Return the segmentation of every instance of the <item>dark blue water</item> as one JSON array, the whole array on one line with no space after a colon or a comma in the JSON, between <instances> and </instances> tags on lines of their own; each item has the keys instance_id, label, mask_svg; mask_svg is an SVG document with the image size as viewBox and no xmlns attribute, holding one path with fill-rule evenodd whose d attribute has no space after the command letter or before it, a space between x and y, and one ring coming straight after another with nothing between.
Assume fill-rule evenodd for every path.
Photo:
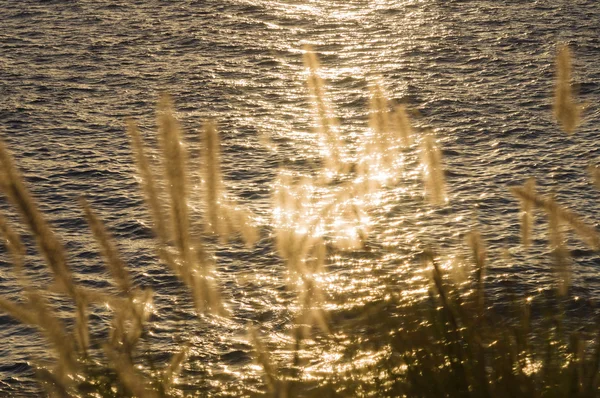
<instances>
[{"instance_id":1,"label":"dark blue water","mask_svg":"<svg viewBox=\"0 0 600 398\"><path fill-rule=\"evenodd\" d=\"M382 81L390 98L419 112L415 124L434 128L444 150L449 204L437 211L424 203L415 155L409 155L403 183L384 192L373 216L373 242L382 253L331 257L327 289L333 311L343 312L377 297L383 289L381 275L405 282L407 291L423 288L408 283L415 271L414 255L432 242L450 257L463 240L464 233L478 223L487 240L490 260L487 286L493 301L500 303L507 286L527 295L552 286L543 222L535 229L535 248L526 253L519 245L518 204L507 188L524 182L527 176L536 176L541 192L555 191L558 198L594 226L600 215L599 194L589 183L585 167L599 162L598 129L600 122L600 3L596 1L463 1L417 0L333 2L322 0L304 2L255 0L149 1L0 1L0 133L14 153L32 192L62 237L80 282L103 288L107 275L76 201L84 194L112 230L138 284L155 289L157 310L152 331L154 350L169 355L184 341L191 340L193 348L181 389L192 389L207 367L222 380L207 390L238 396L260 384L260 373L251 366L246 324L257 323L282 362L289 359L290 328L293 318L293 293L286 291L285 269L270 243L271 184L281 167L307 173L319 156L314 144L301 49L303 44L312 44L320 57L331 100L344 136L351 146L368 127L368 86L375 81ZM217 118L222 137L223 168L230 191L257 214L262 234L256 249L248 250L240 243L210 246L232 315L228 321L195 321L193 308L178 282L154 256L148 217L137 183L124 126L125 117L135 117L149 141L154 140L156 103L160 92L171 92L193 156L198 154L198 133L205 118ZM33 359L47 356L47 345L39 334L0 315L0 394L35 395L36 388L30 372ZM559 130L551 111L555 55L558 44L568 44L574 53L574 81L579 101L590 103L575 135L569 137ZM600 298L600 258L574 239L573 295L594 301ZM3 295L14 300L21 296L3 247L0 252L0 285ZM26 262L41 286L50 281L32 245ZM319 349L305 353L315 374L323 369ZM98 309L96 333L106 330L109 314ZM259 143L261 135L269 137L278 147L273 153ZM3 198L0 207L14 221L18 220ZM250 378L242 382L240 370ZM593 304L584 311L595 312Z\"/></svg>"}]
</instances>

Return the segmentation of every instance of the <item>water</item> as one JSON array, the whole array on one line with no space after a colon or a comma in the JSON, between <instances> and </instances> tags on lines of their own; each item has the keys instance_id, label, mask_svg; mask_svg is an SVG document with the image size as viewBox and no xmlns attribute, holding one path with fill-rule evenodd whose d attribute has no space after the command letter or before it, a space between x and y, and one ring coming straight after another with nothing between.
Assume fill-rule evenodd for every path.
<instances>
[{"instance_id":1,"label":"water","mask_svg":"<svg viewBox=\"0 0 600 398\"><path fill-rule=\"evenodd\" d=\"M286 290L285 269L270 243L271 184L281 166L307 174L317 159L301 54L301 44L312 44L319 54L329 93L345 137L353 144L367 128L368 84L381 80L392 100L407 103L421 114L416 124L435 128L444 150L450 203L437 211L423 201L415 155L407 155L403 184L384 191L372 216L374 225L370 241L378 250L331 257L326 289L336 317L382 296L382 280L392 280L409 296L423 284L411 285L420 276L415 255L432 242L444 253L461 242L465 232L478 223L487 240L491 263L487 286L492 303L502 306L502 293L511 288L526 296L551 286L551 273L545 253L545 232L541 222L536 231L536 249L526 253L519 247L518 204L507 188L524 182L527 176L535 176L542 191L556 190L557 197L595 226L598 215L598 193L589 184L584 167L598 161L597 128L599 121L600 3L593 1L388 1L308 2L255 0L102 2L28 1L4 2L0 6L0 118L3 139L9 144L32 190L68 247L71 263L83 283L102 288L107 277L76 200L84 194L108 224L138 283L155 288L157 311L151 332L157 359L164 361L182 342L190 339L194 348L180 388L192 391L209 368L215 382L202 388L213 393L238 395L260 385L260 372L253 367L245 330L248 323L257 323L279 362L289 361L290 327L293 317L293 294ZM205 118L217 118L222 135L225 177L232 192L260 216L262 237L256 248L248 251L241 243L212 244L225 296L233 315L228 321L194 320L193 310L177 280L153 256L148 218L136 183L123 119L134 116L149 139L155 128L155 105L160 91L172 93L193 154L197 154L198 133ZM32 358L43 356L47 346L39 335L1 315L0 394L36 395L31 375ZM577 134L569 138L557 128L550 113L556 43L567 43L573 49L575 77L581 101L590 103ZM587 304L573 307L585 316L595 313L600 287L598 256L573 239L575 263L572 292ZM310 374L326 370L326 362L344 366L334 348L320 348L316 343L305 351ZM20 294L5 254L1 254L0 283L4 296L15 299ZM261 135L269 136L278 147L272 154L258 142ZM31 268L42 268L32 247L28 261ZM110 315L98 310L97 320L107 320ZM502 257L506 248L513 260ZM42 274L40 284L50 279Z\"/></svg>"}]
</instances>

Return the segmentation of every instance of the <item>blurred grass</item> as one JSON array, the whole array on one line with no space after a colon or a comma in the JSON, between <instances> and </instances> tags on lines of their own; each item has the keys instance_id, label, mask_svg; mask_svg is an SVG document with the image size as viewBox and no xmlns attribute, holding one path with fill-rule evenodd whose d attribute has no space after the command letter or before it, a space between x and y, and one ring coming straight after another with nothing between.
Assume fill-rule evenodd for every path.
<instances>
[{"instance_id":1,"label":"blurred grass","mask_svg":"<svg viewBox=\"0 0 600 398\"><path fill-rule=\"evenodd\" d=\"M412 128L405 106L388 102L380 83L372 86L369 124L371 132L358 151L358 160L352 161L338 130L319 71L319 63L312 49L306 46L307 85L316 118L315 133L324 154L321 168L311 177L296 179L282 169L274 185L273 200L274 246L290 272L290 289L296 293L299 309L293 326L294 356L292 364L275 363L257 331L250 327L248 339L255 349L255 360L264 372L264 394L276 397L310 396L439 397L591 397L600 395L600 333L567 324L564 306L570 287L570 260L564 232L571 230L595 251L600 245L598 232L551 196L538 194L533 179L511 190L521 204L522 243L530 246L534 213L543 213L548 221L548 241L554 265L555 294L542 305L545 316L532 318L529 298L507 297L512 310L499 315L487 304L484 278L487 266L486 244L476 229L468 235L465 244L469 255L460 261L469 274L461 276L444 270L433 247L420 254L422 266L431 271L428 299L405 304L391 285L385 298L368 304L349 319L341 320L323 310L327 298L319 286L329 256L363 248L368 238L369 195L397 182L397 158L402 151L418 150L421 155L424 191L432 207L447 203L442 154L432 130ZM168 363L157 364L150 361L146 345L148 321L153 312L152 289L134 285L112 237L88 203L82 197L81 206L116 289L92 289L78 285L67 262L63 243L39 210L4 144L0 142L0 187L32 235L54 281L49 287L37 287L24 272L24 243L4 216L0 216L0 230L23 295L18 303L0 297L0 308L18 321L38 329L54 352L54 362L37 365L37 376L46 394L53 397L158 397L181 396L176 379L187 358L191 343L184 343ZM127 124L142 190L153 226L157 257L185 286L198 314L228 315L203 237L192 233L188 200L191 188L187 153L169 95L163 95L157 108L160 165L153 165L134 120ZM239 238L250 247L259 238L253 215L228 193L220 171L220 141L215 122L208 121L201 135L201 163L205 235L218 237L222 243ZM350 367L315 383L297 377L303 365L299 354L304 341L316 332L334 344L339 331L356 339L344 351ZM571 54L566 47L558 52L554 115L563 130L572 135L579 124L582 107L575 101L571 87ZM111 308L110 334L105 341L90 341L90 313L99 305ZM53 310L52 298L58 295L72 300L72 322L66 324ZM352 366L360 353L370 349L384 353L362 367ZM313 191L336 187L326 201L315 201ZM599 182L597 167L589 166L594 184Z\"/></svg>"}]
</instances>

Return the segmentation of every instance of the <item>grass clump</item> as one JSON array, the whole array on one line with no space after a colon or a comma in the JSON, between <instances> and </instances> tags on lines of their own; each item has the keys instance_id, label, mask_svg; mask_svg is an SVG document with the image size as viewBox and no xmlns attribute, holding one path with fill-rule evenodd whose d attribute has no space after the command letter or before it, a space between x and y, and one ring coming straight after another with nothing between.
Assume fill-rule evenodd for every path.
<instances>
[{"instance_id":1,"label":"grass clump","mask_svg":"<svg viewBox=\"0 0 600 398\"><path fill-rule=\"evenodd\" d=\"M371 87L369 129L354 155L341 137L319 73L319 61L310 47L305 48L304 61L308 72L307 85L316 119L315 130L322 149L321 169L301 177L288 170L280 170L273 189L273 245L289 271L289 289L296 293L298 310L293 324L294 355L291 366L276 363L254 326L249 328L249 343L255 348L255 359L264 372L265 394L278 397L322 395L338 396L477 397L597 396L600 379L600 345L595 335L591 344L583 333L569 333L564 323L564 303L570 287L570 260L564 231L570 229L595 251L600 245L600 236L595 227L586 224L581 217L555 201L554 196L538 194L533 178L511 190L521 205L521 232L523 246L530 247L535 211L545 213L548 221L548 241L554 264L556 294L542 307L550 315L532 320L530 298L512 298L510 314L496 314L486 299L485 276L488 265L486 243L477 229L466 235L464 255L457 257L457 266L468 270L467 276L445 271L433 247L422 252L420 265L429 271L428 298L405 305L400 294L389 287L386 298L369 304L357 317L339 322L323 309L327 298L320 284L329 258L350 251L369 250L369 217L373 195L397 183L400 155L408 150L420 153L425 196L434 207L448 203L442 153L432 130L413 127L405 106L390 103L380 82ZM35 203L4 144L0 142L0 187L31 233L54 281L50 286L37 287L24 271L25 246L8 221L0 214L0 230L23 294L20 303L0 298L0 309L22 323L36 327L54 350L55 362L37 365L37 375L48 396L159 397L178 396L176 378L190 354L192 343L187 341L164 366L139 366L148 357L138 346L147 343L148 324L154 310L152 289L136 285L109 232L85 198L79 202L116 289L91 289L78 283L68 263L63 244ZM160 97L157 114L160 163L157 174L135 121L126 121L142 191L151 221L157 256L185 287L197 313L226 318L228 312L203 238L213 236L223 243L237 235L250 247L260 238L253 215L227 192L221 169L219 134L215 123L207 120L200 135L204 235L193 232L189 200L191 193L188 155L169 95ZM345 347L349 363L362 348L375 348L384 353L366 367L331 374L316 386L301 379L303 342L317 331L335 345L341 334L361 336L358 341ZM564 47L558 54L554 114L562 129L571 135L579 123L581 107L575 101L570 86L570 52ZM102 342L90 335L90 314L98 306L111 308L110 331ZM67 324L55 311L55 296L71 301L71 321ZM589 167L594 183L599 184L598 167Z\"/></svg>"}]
</instances>

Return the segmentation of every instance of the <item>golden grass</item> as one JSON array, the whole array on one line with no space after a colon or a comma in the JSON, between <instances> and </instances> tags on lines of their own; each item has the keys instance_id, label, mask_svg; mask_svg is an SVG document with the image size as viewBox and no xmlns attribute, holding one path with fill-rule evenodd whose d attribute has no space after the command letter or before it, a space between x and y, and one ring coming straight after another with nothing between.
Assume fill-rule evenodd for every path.
<instances>
[{"instance_id":1,"label":"golden grass","mask_svg":"<svg viewBox=\"0 0 600 398\"><path fill-rule=\"evenodd\" d=\"M572 65L572 57L570 49L566 46L559 47L559 49L556 61L556 77L554 103L553 110L554 116L565 132L572 135L580 123L580 118L583 107L574 101L571 83Z\"/></svg>"},{"instance_id":2,"label":"golden grass","mask_svg":"<svg viewBox=\"0 0 600 398\"><path fill-rule=\"evenodd\" d=\"M351 149L340 137L337 120L328 101L318 59L310 47L304 47L304 60L307 71L307 85L316 119L314 132L322 144L322 167L309 176L300 177L281 169L273 188L273 244L290 273L290 285L297 295L297 311L292 329L295 342L294 368L300 368L299 353L303 342L316 328L333 340L336 327L324 307L327 299L319 283L330 255L347 250L364 249L368 238L370 196L397 182L398 159L402 151L419 150L425 196L433 205L444 206L448 201L441 148L430 129L413 128L404 105L394 105L388 100L381 82L370 86L369 132L357 146L355 163L349 162ZM0 141L0 188L22 217L56 283L46 288L34 287L24 271L25 245L6 219L0 214L0 231L23 289L23 303L0 298L0 309L22 323L38 328L55 353L56 363L37 369L41 384L50 396L78 396L82 380L97 395L153 397L170 396L192 347L185 343L161 369L149 376L136 365L138 344L143 341L153 309L153 290L135 285L110 233L85 199L80 200L81 208L118 291L90 289L77 284L66 259L64 247L27 190L8 150ZM485 304L485 275L488 261L484 239L476 229L465 237L469 249L475 296L462 295L470 281L450 282L432 249L422 254L423 264L432 270L429 315L415 321L421 326L414 334L409 327L412 314L399 314L408 323L398 326L385 311L382 331L397 361L384 364L389 386L375 392L408 396L516 396L491 393L519 388L523 396L539 396L538 380L524 369L526 360L535 355L521 339L530 333L529 317L526 306L520 330L497 333ZM141 188L152 224L157 256L184 285L198 313L227 316L213 262L202 240L203 236L192 228L190 162L171 98L164 94L159 100L157 119L160 160L159 175L155 174L141 134L132 119L126 122ZM250 248L260 237L252 213L228 194L221 170L221 147L216 123L208 120L201 131L201 167L204 233L218 237L222 244L237 236ZM538 191L532 178L523 186L510 189L521 204L521 231L523 246L531 246L535 211L545 211L548 221L548 242L553 255L558 297L566 297L571 281L571 266L564 233L569 229L596 251L600 246L600 236L595 227L584 222L581 217ZM554 114L563 129L571 135L579 123L581 107L572 99L570 50L563 48L558 54ZM575 338L567 366L576 374L578 396L597 393L599 381L600 344L588 364L582 339ZM264 374L266 389L272 396L283 397L299 394L278 370L255 328L250 327L249 338ZM98 304L113 310L107 341L90 341L90 314ZM47 297L59 293L73 301L73 326L67 327ZM589 167L593 182L600 186L598 167ZM102 378L93 373L91 363L101 363ZM562 376L561 370L548 362L544 366ZM573 378L567 374L562 382L569 387ZM108 380L108 388L97 380ZM367 318L379 311L365 312Z\"/></svg>"}]
</instances>

